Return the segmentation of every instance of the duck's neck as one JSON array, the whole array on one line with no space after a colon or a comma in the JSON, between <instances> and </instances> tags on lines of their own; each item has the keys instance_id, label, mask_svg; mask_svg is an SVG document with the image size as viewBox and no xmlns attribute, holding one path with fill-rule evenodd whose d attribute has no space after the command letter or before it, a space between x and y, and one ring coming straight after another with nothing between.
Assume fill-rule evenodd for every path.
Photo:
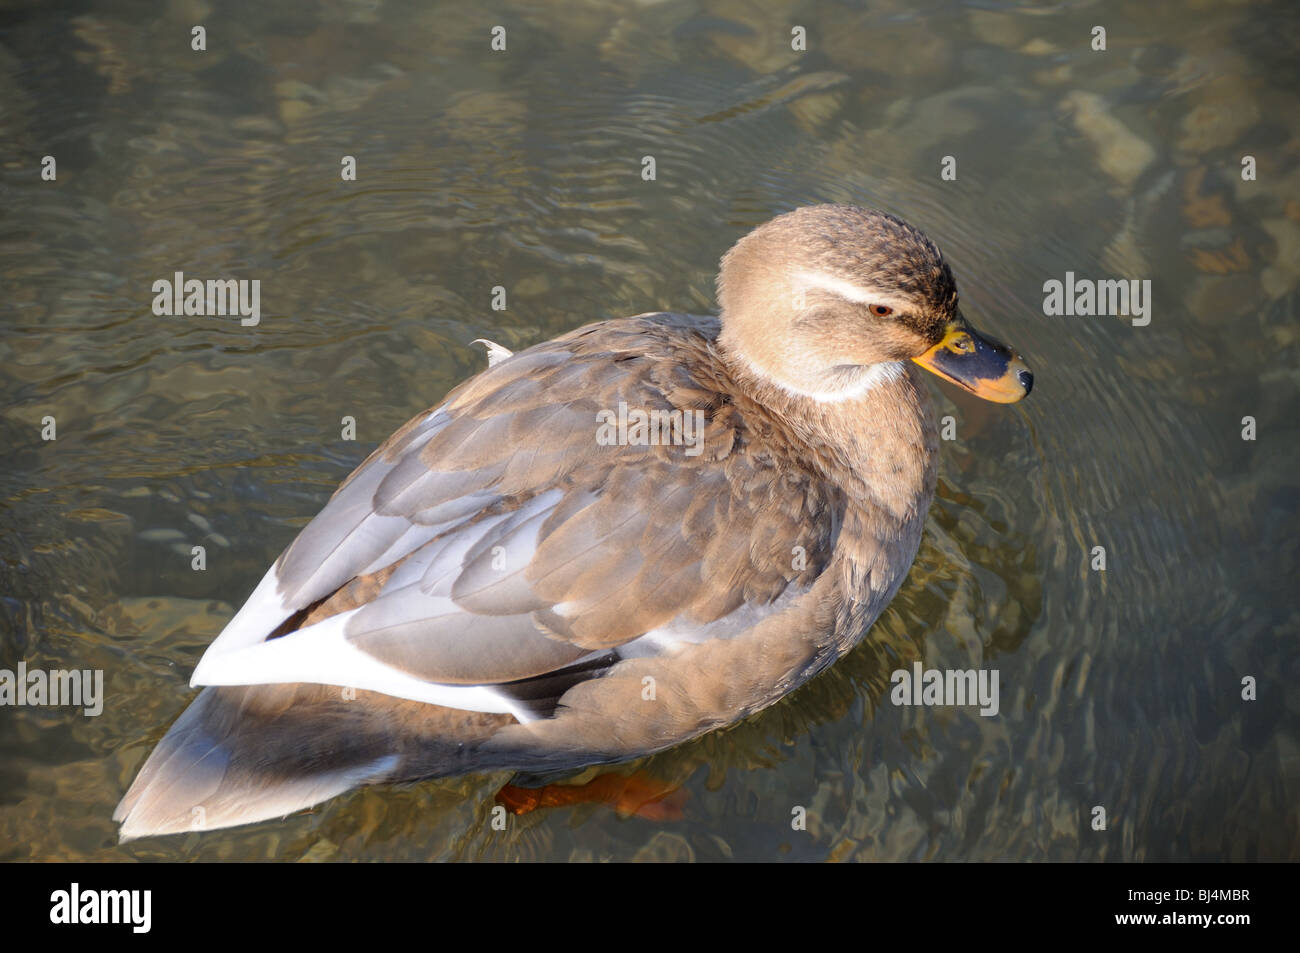
<instances>
[{"instance_id":1,"label":"duck's neck","mask_svg":"<svg viewBox=\"0 0 1300 953\"><path fill-rule=\"evenodd\" d=\"M772 380L739 355L721 347L720 356L730 371L738 392L807 452L806 463L844 490L850 500L899 520L925 513L935 488L938 434L919 370L910 361L844 369L844 373L830 377L820 389L795 388Z\"/></svg>"}]
</instances>

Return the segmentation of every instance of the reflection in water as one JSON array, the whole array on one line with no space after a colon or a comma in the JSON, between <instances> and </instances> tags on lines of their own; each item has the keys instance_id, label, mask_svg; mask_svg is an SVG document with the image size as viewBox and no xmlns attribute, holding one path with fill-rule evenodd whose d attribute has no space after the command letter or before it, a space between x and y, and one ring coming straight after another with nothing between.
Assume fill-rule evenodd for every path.
<instances>
[{"instance_id":1,"label":"reflection in water","mask_svg":"<svg viewBox=\"0 0 1300 953\"><path fill-rule=\"evenodd\" d=\"M0 51L0 125L12 147L0 172L4 280L0 496L0 666L103 668L109 697L98 719L33 707L0 712L0 858L1142 859L1295 857L1298 773L1292 683L1296 677L1296 335L1300 269L1300 141L1293 126L1300 22L1284 3L1169 11L1159 2L1114 8L1107 53L1092 53L1085 9L815 4L800 12L809 51L790 50L788 15L770 5L708 0L700 4L511 7L507 54L488 50L490 20L453 4L330 4L300 15L245 3L198 55L178 41L207 6L180 2L147 22L107 6L70 18L39 10L7 28ZM777 212L816 200L875 205L903 215L937 240L956 270L971 322L1017 344L1038 373L1033 399L1009 412L945 389L938 410L956 421L920 556L898 598L854 654L771 711L640 765L690 792L684 820L664 826L588 806L524 815L503 835L486 824L499 776L361 791L280 823L118 846L110 812L143 758L188 700L191 666L277 553L375 443L483 364L474 337L521 348L593 319L663 308L710 311L717 257L738 235ZM998 668L1001 714L890 705L889 674L918 660L931 668ZM260 279L262 319L154 317L151 284L173 274ZM1153 321L1043 315L1042 283L1065 274L1151 280ZM189 569L194 544L208 548L207 572ZM356 417L358 440L340 440L341 416ZM357 158L357 181L340 181L342 156ZM55 183L37 175L45 154L58 159ZM1258 701L1242 703L1242 677L1258 679ZM1109 830L1090 829L1093 806L1106 807ZM58 440L39 439L44 416L57 418ZM791 830L792 808L807 809L808 831ZM490 309L495 286L508 289L508 310ZM1090 570L1095 546L1106 548L1106 572ZM1256 180L1241 180L1242 156L1256 160Z\"/></svg>"}]
</instances>

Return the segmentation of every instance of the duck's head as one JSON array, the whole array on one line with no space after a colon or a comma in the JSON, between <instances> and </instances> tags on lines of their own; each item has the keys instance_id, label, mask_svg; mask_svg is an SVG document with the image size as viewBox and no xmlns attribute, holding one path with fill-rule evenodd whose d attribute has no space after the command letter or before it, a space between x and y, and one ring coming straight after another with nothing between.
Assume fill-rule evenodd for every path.
<instances>
[{"instance_id":1,"label":"duck's head","mask_svg":"<svg viewBox=\"0 0 1300 953\"><path fill-rule=\"evenodd\" d=\"M857 396L878 382L899 377L908 359L985 399L1003 403L1021 400L1032 389L1032 374L1016 352L977 333L963 318L952 273L936 246L917 229L883 212L839 205L804 207L773 219L746 235L724 256L717 283L722 325L720 340L723 350L759 376L788 391L826 401Z\"/></svg>"}]
</instances>

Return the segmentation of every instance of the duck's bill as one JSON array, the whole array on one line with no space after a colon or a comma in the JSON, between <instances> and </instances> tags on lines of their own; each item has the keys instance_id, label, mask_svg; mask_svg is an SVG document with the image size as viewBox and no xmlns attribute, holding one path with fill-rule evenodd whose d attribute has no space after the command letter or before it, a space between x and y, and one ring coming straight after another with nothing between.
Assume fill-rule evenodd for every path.
<instances>
[{"instance_id":1,"label":"duck's bill","mask_svg":"<svg viewBox=\"0 0 1300 953\"><path fill-rule=\"evenodd\" d=\"M963 320L959 319L947 325L943 340L913 360L926 369L984 399L1001 403L1016 402L1027 396L1032 388L1033 376L1026 364L1014 351L1004 345L980 335Z\"/></svg>"}]
</instances>

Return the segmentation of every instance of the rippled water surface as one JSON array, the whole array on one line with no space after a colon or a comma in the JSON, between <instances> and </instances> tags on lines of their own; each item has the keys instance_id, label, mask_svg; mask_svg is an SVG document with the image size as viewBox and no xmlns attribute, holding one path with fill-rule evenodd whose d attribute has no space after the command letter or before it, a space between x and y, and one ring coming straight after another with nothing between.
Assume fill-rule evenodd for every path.
<instances>
[{"instance_id":1,"label":"rippled water surface","mask_svg":"<svg viewBox=\"0 0 1300 953\"><path fill-rule=\"evenodd\" d=\"M0 13L0 438L0 668L102 668L108 697L99 718L55 708L0 708L0 859L1238 859L1300 857L1297 727L1297 312L1300 307L1300 17L1293 3L784 3L695 0L470 4L328 0L305 4L47 4ZM921 553L898 597L855 653L785 701L736 727L651 759L642 768L686 785L685 818L663 824L590 806L535 813L496 833L485 823L500 776L367 789L274 823L118 845L110 813L149 751L189 701L191 668L270 563L352 467L402 422L484 365L479 336L519 349L592 320L659 309L710 311L717 258L741 233L783 210L825 200L883 207L917 224L939 243L956 272L967 316L1025 354L1038 375L1031 399L1008 408L934 385L939 412L955 419ZM929 667L997 669L1002 711L894 707L888 674L916 658ZM261 322L153 315L151 284L174 274L261 279ZM1043 282L1066 275L1150 279L1152 319L1044 316ZM190 50L192 25L207 27L207 52ZM357 181L340 180L341 156L357 157ZM807 28L807 52L791 50L791 26ZM207 571L190 570L193 545L207 547ZM507 51L489 49L495 24L507 27ZM1107 27L1107 51L1090 49L1095 24ZM57 180L41 181L44 155L57 158ZM807 808L808 831L791 830L794 807ZM491 309L494 286L508 290L508 310ZM341 440L342 416L356 418L356 440Z\"/></svg>"}]
</instances>

